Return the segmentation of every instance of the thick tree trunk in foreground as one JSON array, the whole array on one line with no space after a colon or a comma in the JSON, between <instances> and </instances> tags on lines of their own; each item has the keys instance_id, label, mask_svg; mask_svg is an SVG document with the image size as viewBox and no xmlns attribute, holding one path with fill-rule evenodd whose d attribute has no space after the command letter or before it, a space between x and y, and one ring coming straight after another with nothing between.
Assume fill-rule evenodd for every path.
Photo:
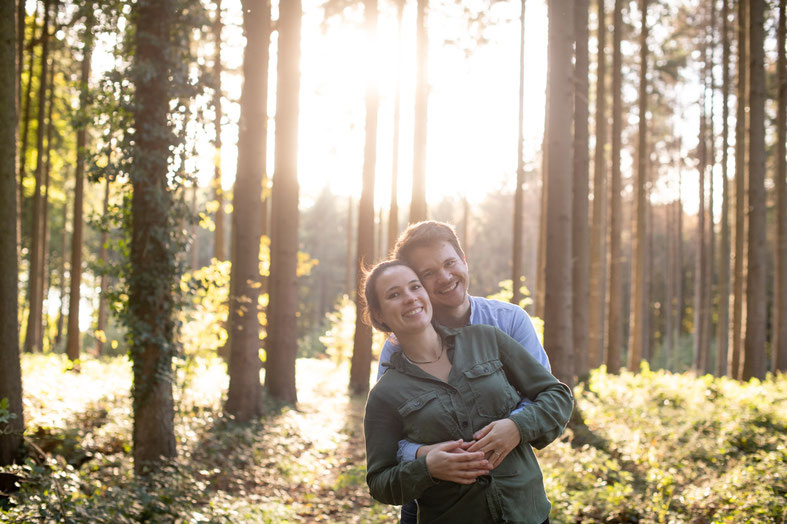
<instances>
[{"instance_id":1,"label":"thick tree trunk in foreground","mask_svg":"<svg viewBox=\"0 0 787 524\"><path fill-rule=\"evenodd\" d=\"M546 192L546 254L544 321L544 345L549 348L553 374L559 379L570 386L574 384L572 289L572 202L573 170L571 155L565 154L572 148L573 90L573 69L572 64L574 0L553 0L549 2L548 55L549 63L547 85L549 100L547 107L546 146L547 187Z\"/></svg>"},{"instance_id":2,"label":"thick tree trunk in foreground","mask_svg":"<svg viewBox=\"0 0 787 524\"><path fill-rule=\"evenodd\" d=\"M16 416L7 423L0 423L0 466L7 465L21 457L22 435L24 427L20 357L19 348L17 246L16 227L2 227L0 231L0 257L4 270L0 272L0 337L4 341L0 346L0 401L7 402L6 409ZM16 174L17 114L16 30L15 2L0 3L0 224L10 225L16 222L17 184Z\"/></svg>"},{"instance_id":3,"label":"thick tree trunk in foreground","mask_svg":"<svg viewBox=\"0 0 787 524\"><path fill-rule=\"evenodd\" d=\"M766 223L766 202L764 181L765 175L765 102L764 35L763 18L765 6L764 0L752 0L750 4L750 92L749 195L749 213L747 290L746 295L747 313L743 363L742 379L747 380L753 377L764 379L766 370L766 347L767 313L766 290L767 272Z\"/></svg>"},{"instance_id":4,"label":"thick tree trunk in foreground","mask_svg":"<svg viewBox=\"0 0 787 524\"><path fill-rule=\"evenodd\" d=\"M272 193L272 216L270 293L265 387L270 395L283 402L293 403L297 401L295 378L295 363L297 352L297 292L298 210L299 189L297 177L298 129L300 79L300 42L302 9L300 0L281 3L278 26L279 36L278 45L277 102L275 136L275 168Z\"/></svg>"},{"instance_id":5,"label":"thick tree trunk in foreground","mask_svg":"<svg viewBox=\"0 0 787 524\"><path fill-rule=\"evenodd\" d=\"M132 229L128 304L131 326L131 352L133 363L133 409L134 413L133 448L135 472L143 476L162 459L176 456L171 360L174 352L174 329L173 292L175 285L175 263L170 240L172 235L169 215L173 198L167 186L170 133L168 129L170 90L169 74L170 32L177 11L174 0L139 0L136 6L136 111L134 115L136 148L132 176Z\"/></svg>"},{"instance_id":6,"label":"thick tree trunk in foreground","mask_svg":"<svg viewBox=\"0 0 787 524\"><path fill-rule=\"evenodd\" d=\"M247 45L244 51L244 81L242 89L238 144L238 166L233 199L233 250L229 320L228 324L230 356L229 363L230 382L225 410L242 423L263 415L262 390L260 375L261 370L258 308L260 284L259 258L263 212L262 189L265 176L267 123L267 95L270 31L270 5L267 0L261 2L243 1L244 30Z\"/></svg>"}]
</instances>

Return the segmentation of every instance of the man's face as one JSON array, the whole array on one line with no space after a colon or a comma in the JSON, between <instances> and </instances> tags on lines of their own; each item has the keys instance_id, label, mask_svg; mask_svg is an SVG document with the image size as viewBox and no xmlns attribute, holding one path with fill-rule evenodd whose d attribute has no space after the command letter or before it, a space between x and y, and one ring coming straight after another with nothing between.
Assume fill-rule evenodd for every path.
<instances>
[{"instance_id":1,"label":"man's face","mask_svg":"<svg viewBox=\"0 0 787 524\"><path fill-rule=\"evenodd\" d=\"M466 304L469 279L468 267L466 263L449 242L442 241L433 245L415 248L411 253L408 261L415 270L430 298L435 309L440 310L459 308Z\"/></svg>"}]
</instances>

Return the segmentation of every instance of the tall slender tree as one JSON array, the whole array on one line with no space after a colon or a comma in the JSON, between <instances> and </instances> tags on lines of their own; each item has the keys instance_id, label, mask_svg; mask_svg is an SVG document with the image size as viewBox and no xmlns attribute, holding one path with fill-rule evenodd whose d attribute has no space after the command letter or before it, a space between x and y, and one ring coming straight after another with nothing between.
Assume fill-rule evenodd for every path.
<instances>
[{"instance_id":1,"label":"tall slender tree","mask_svg":"<svg viewBox=\"0 0 787 524\"><path fill-rule=\"evenodd\" d=\"M413 169L412 192L409 221L413 223L427 219L426 188L427 121L428 107L428 43L427 20L428 0L416 0L417 15L416 24L416 44L417 62L415 96L414 139Z\"/></svg>"},{"instance_id":2,"label":"tall slender tree","mask_svg":"<svg viewBox=\"0 0 787 524\"><path fill-rule=\"evenodd\" d=\"M774 174L777 197L776 201L777 215L775 260L774 311L773 361L772 370L783 372L787 371L787 185L787 161L786 157L787 129L787 61L785 57L785 34L787 30L785 19L785 0L780 0L777 44L778 96L776 162L776 169Z\"/></svg>"},{"instance_id":3,"label":"tall slender tree","mask_svg":"<svg viewBox=\"0 0 787 524\"><path fill-rule=\"evenodd\" d=\"M357 257L356 266L357 270L356 285L356 321L350 375L350 389L358 395L368 392L370 379L372 334L370 326L363 322L362 315L363 303L360 282L364 265L371 263L374 255L374 195L376 152L376 143L379 97L374 81L373 73L376 56L373 46L367 45L366 69L368 76L366 90L366 106L365 141L361 196L359 204L358 219ZM378 16L378 0L364 0L366 30L370 43L376 31Z\"/></svg>"},{"instance_id":4,"label":"tall slender tree","mask_svg":"<svg viewBox=\"0 0 787 524\"><path fill-rule=\"evenodd\" d=\"M607 369L614 374L620 370L621 350L623 342L622 299L623 286L622 281L623 257L621 245L622 225L621 173L622 93L622 63L621 42L624 29L622 16L623 0L615 0L614 15L612 90L613 103L612 110L612 169L610 174L609 225L609 257L607 345L606 358Z\"/></svg>"},{"instance_id":5,"label":"tall slender tree","mask_svg":"<svg viewBox=\"0 0 787 524\"><path fill-rule=\"evenodd\" d=\"M632 264L630 320L628 362L627 366L630 371L638 371L642 359L647 337L645 316L647 315L646 288L646 243L647 235L646 220L648 203L646 190L647 170L647 95L648 91L647 78L647 38L648 34L647 19L648 0L640 0L641 21L640 42L639 110L639 132L637 152L637 165L634 184L634 209L632 220L633 259Z\"/></svg>"},{"instance_id":6,"label":"tall slender tree","mask_svg":"<svg viewBox=\"0 0 787 524\"><path fill-rule=\"evenodd\" d=\"M574 0L575 59L574 72L574 88L573 193L572 242L573 334L574 372L579 377L585 377L589 373L588 338L590 327L589 318L590 274L589 245L590 241L589 224L589 129L588 125L589 107L588 103L589 91L588 71L589 63L588 40L589 36L588 23L589 15L588 0Z\"/></svg>"},{"instance_id":7,"label":"tall slender tree","mask_svg":"<svg viewBox=\"0 0 787 524\"><path fill-rule=\"evenodd\" d=\"M214 197L217 205L214 217L214 257L219 260L227 260L225 233L225 215L224 194L222 184L222 161L221 157L222 141L221 131L223 114L222 107L222 84L221 80L222 70L222 56L221 52L223 24L222 19L222 0L215 0L215 13L212 27L214 43L213 85L214 127L214 147L215 151L214 158L214 176L213 181Z\"/></svg>"},{"instance_id":8,"label":"tall slender tree","mask_svg":"<svg viewBox=\"0 0 787 524\"><path fill-rule=\"evenodd\" d=\"M566 384L573 385L574 381L572 315L572 202L573 172L571 157L564 152L571 150L572 138L573 100L573 82L572 51L574 40L574 0L551 0L548 5L548 63L547 88L549 92L549 102L547 106L546 147L547 186L546 191L546 253L544 324L544 343L550 350L553 373Z\"/></svg>"},{"instance_id":9,"label":"tall slender tree","mask_svg":"<svg viewBox=\"0 0 787 524\"><path fill-rule=\"evenodd\" d=\"M521 0L520 24L519 91L518 106L519 110L517 152L517 170L516 185L514 197L513 238L512 275L512 295L511 302L518 305L522 298L520 281L522 274L524 195L525 172L524 163L524 114L525 58L525 28L526 0Z\"/></svg>"},{"instance_id":10,"label":"tall slender tree","mask_svg":"<svg viewBox=\"0 0 787 524\"><path fill-rule=\"evenodd\" d=\"M391 190L390 203L388 217L387 248L388 253L392 252L398 236L398 222L399 218L398 201L399 152L399 145L401 110L402 40L402 23L404 4L404 0L397 0L396 5L397 19L397 41L396 86L394 100L393 145L392 157Z\"/></svg>"},{"instance_id":11,"label":"tall slender tree","mask_svg":"<svg viewBox=\"0 0 787 524\"><path fill-rule=\"evenodd\" d=\"M171 223L172 194L167 183L170 149L173 139L168 125L169 105L172 89L169 79L173 50L171 31L177 15L177 2L173 0L139 0L135 7L136 30L134 132L135 147L131 176L132 190L130 264L128 309L133 369L133 451L135 472L143 476L163 458L176 456L171 360L174 353L174 310L175 263L171 245L173 233Z\"/></svg>"},{"instance_id":12,"label":"tall slender tree","mask_svg":"<svg viewBox=\"0 0 787 524\"><path fill-rule=\"evenodd\" d=\"M719 268L719 287L718 320L716 338L717 349L716 370L716 376L722 376L728 373L728 342L730 299L730 239L729 208L730 204L728 172L729 151L729 103L730 83L729 70L730 54L729 31L729 0L722 0L722 21L721 34L722 44L722 150L721 171L722 197L720 223Z\"/></svg>"},{"instance_id":13,"label":"tall slender tree","mask_svg":"<svg viewBox=\"0 0 787 524\"><path fill-rule=\"evenodd\" d=\"M0 231L0 258L4 269L0 274L0 335L4 343L0 346L0 400L7 402L6 408L14 417L6 422L0 422L0 466L8 465L20 456L24 423L22 397L22 382L19 348L18 307L17 236L16 227L2 227ZM0 3L0 220L5 224L13 224L16 220L17 188L16 169L18 114L16 52L16 3L12 1Z\"/></svg>"},{"instance_id":14,"label":"tall slender tree","mask_svg":"<svg viewBox=\"0 0 787 524\"><path fill-rule=\"evenodd\" d=\"M94 28L95 24L94 5L92 1L86 3L84 17L84 26L79 99L80 106L76 124L77 133L74 204L70 274L71 279L66 354L71 361L79 360L80 352L79 306L81 297L83 228L83 213L85 166L87 154L87 133L89 97L88 99L92 55L94 43Z\"/></svg>"},{"instance_id":15,"label":"tall slender tree","mask_svg":"<svg viewBox=\"0 0 787 524\"><path fill-rule=\"evenodd\" d=\"M749 223L747 260L748 264L746 300L747 309L742 378L746 380L753 377L764 379L766 370L766 338L767 322L766 303L767 257L766 240L766 205L764 179L765 175L765 105L764 18L765 0L752 0L749 5L750 9L749 25L750 29L750 72L749 77L750 89L749 196L748 203Z\"/></svg>"},{"instance_id":16,"label":"tall slender tree","mask_svg":"<svg viewBox=\"0 0 787 524\"><path fill-rule=\"evenodd\" d=\"M228 330L230 351L229 368L230 381L225 409L239 421L246 422L263 414L262 391L260 376L261 369L258 309L260 286L259 259L264 210L262 198L266 163L268 70L271 17L269 0L258 1L243 0L243 27L246 40L243 62L244 81L242 90L238 142L238 165L233 200L232 229L233 241Z\"/></svg>"},{"instance_id":17,"label":"tall slender tree","mask_svg":"<svg viewBox=\"0 0 787 524\"><path fill-rule=\"evenodd\" d=\"M745 292L745 270L746 218L745 209L747 167L746 166L746 127L748 90L747 14L747 2L738 2L737 89L735 164L735 201L734 268L732 319L730 330L730 354L728 360L728 373L730 377L740 379L742 369L741 365L743 341L743 329L746 313L744 296Z\"/></svg>"},{"instance_id":18,"label":"tall slender tree","mask_svg":"<svg viewBox=\"0 0 787 524\"><path fill-rule=\"evenodd\" d=\"M297 175L298 127L300 78L300 50L302 7L300 0L292 0L281 4L278 25L277 91L273 188L272 193L272 218L270 285L266 373L265 386L270 396L288 403L295 403L297 399L295 379L295 362L297 351L297 263L299 215L298 211L299 189Z\"/></svg>"},{"instance_id":19,"label":"tall slender tree","mask_svg":"<svg viewBox=\"0 0 787 524\"><path fill-rule=\"evenodd\" d=\"M95 343L94 353L98 356L104 354L104 345L106 341L106 335L108 316L108 294L109 276L106 270L108 253L107 245L108 239L108 233L106 228L102 228L100 237L99 260L102 265L102 269L100 273L99 288L99 301L97 311L97 317ZM110 183L108 179L104 181L103 216L107 216L109 211Z\"/></svg>"},{"instance_id":20,"label":"tall slender tree","mask_svg":"<svg viewBox=\"0 0 787 524\"><path fill-rule=\"evenodd\" d=\"M41 46L40 77L38 93L38 121L36 145L35 189L33 195L33 208L28 287L28 315L24 345L25 351L40 351L42 348L40 336L40 326L42 322L42 305L37 298L41 295L42 283L39 276L41 272L43 255L43 238L44 226L42 222L43 209L42 204L44 161L44 142L46 107L46 91L49 61L49 27L52 0L44 0L44 17L41 34Z\"/></svg>"},{"instance_id":21,"label":"tall slender tree","mask_svg":"<svg viewBox=\"0 0 787 524\"><path fill-rule=\"evenodd\" d=\"M595 140L592 217L590 233L590 274L589 325L588 358L590 368L595 368L603 364L604 348L605 305L606 299L605 287L606 281L605 230L606 220L605 208L606 198L606 176L607 164L606 159L607 129L608 118L607 113L607 92L606 87L607 65L606 52L607 30L605 0L597 0L597 17L598 23L597 38L598 44L595 113Z\"/></svg>"}]
</instances>

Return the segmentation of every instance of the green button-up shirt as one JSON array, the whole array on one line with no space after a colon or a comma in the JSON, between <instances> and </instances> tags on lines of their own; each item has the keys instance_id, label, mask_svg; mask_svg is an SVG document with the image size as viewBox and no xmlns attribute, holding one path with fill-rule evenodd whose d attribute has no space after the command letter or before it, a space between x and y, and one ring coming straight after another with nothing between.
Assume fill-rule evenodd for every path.
<instances>
[{"instance_id":1,"label":"green button-up shirt","mask_svg":"<svg viewBox=\"0 0 787 524\"><path fill-rule=\"evenodd\" d=\"M440 523L469 523L508 522L539 524L548 517L551 506L545 494L541 472L531 446L541 449L563 433L573 407L571 390L555 378L512 338L496 328L484 325L474 325L457 329L437 328L447 344L452 367L446 383L405 360L400 352L392 356L390 368L371 390L367 403L364 424L367 458L367 483L374 498L387 504L401 504L416 498L419 502L419 522ZM508 417L516 423L521 435L521 443L494 469L469 486L433 479L427 470L425 457L406 463L397 463L396 456L398 441L404 439L429 444L458 439L473 440L473 433L491 422ZM523 395L532 400L522 411L509 415Z\"/></svg>"}]
</instances>

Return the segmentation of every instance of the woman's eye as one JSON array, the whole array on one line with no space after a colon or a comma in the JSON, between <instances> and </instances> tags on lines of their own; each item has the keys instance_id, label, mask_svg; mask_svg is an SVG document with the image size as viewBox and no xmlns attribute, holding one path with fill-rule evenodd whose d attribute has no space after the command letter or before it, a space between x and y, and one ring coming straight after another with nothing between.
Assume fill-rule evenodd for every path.
<instances>
[{"instance_id":1,"label":"woman's eye","mask_svg":"<svg viewBox=\"0 0 787 524\"><path fill-rule=\"evenodd\" d=\"M398 292L394 292L388 295L389 300L390 299L393 299L399 296L399 294Z\"/></svg>"}]
</instances>

